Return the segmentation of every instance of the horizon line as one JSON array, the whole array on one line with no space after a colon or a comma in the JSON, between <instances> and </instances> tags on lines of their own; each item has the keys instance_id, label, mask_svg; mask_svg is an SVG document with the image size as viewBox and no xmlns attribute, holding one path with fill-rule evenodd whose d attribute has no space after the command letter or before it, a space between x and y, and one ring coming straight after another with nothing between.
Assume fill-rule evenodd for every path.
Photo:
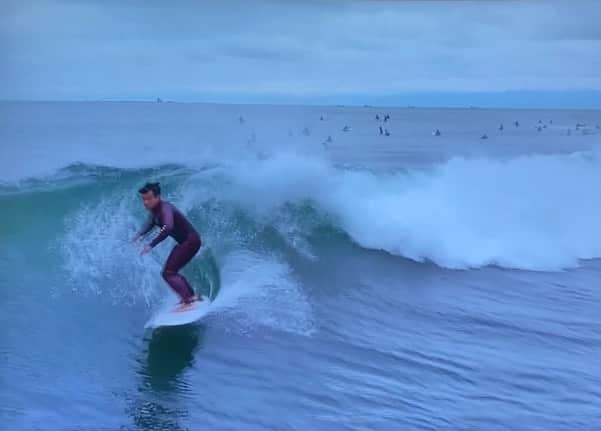
<instances>
[{"instance_id":1,"label":"horizon line","mask_svg":"<svg viewBox=\"0 0 601 431\"><path fill-rule=\"evenodd\" d=\"M193 104L216 105L247 106L280 106L284 107L288 106L307 107L324 107L379 108L414 109L487 109L545 110L601 110L601 103L597 106L582 106L566 105L565 107L559 106L543 106L539 105L523 106L500 105L496 106L491 106L487 104L480 106L476 104L460 104L460 103L444 105L445 104L380 104L353 102L342 103L316 102L302 103L304 102L282 101L275 102L221 101L177 100L163 99L159 97L154 99L94 99L90 98L80 99L0 99L0 103L138 103L161 104ZM468 93L454 93L457 94L470 94ZM497 94L495 93L484 93L487 94Z\"/></svg>"}]
</instances>

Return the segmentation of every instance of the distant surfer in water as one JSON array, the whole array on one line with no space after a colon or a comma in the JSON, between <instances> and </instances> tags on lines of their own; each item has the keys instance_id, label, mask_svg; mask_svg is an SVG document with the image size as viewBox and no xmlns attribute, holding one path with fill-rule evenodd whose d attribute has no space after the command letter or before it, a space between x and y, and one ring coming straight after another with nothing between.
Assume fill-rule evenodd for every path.
<instances>
[{"instance_id":1,"label":"distant surfer in water","mask_svg":"<svg viewBox=\"0 0 601 431\"><path fill-rule=\"evenodd\" d=\"M192 225L177 208L168 202L161 199L161 192L159 183L147 183L138 191L141 195L144 207L150 212L143 226L133 239L133 243L139 241L155 226L161 227L159 234L142 250L141 254L146 254L170 235L177 243L166 260L162 273L163 278L181 299L181 303L185 308L197 300L203 300L197 297L189 283L179 272L197 253L201 245L201 240L199 235Z\"/></svg>"}]
</instances>

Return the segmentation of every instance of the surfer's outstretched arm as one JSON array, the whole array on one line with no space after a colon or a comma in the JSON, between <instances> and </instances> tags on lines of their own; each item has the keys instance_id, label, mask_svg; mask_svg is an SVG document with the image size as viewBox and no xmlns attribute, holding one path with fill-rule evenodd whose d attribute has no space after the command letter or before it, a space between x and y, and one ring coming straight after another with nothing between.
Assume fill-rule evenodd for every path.
<instances>
[{"instance_id":1,"label":"surfer's outstretched arm","mask_svg":"<svg viewBox=\"0 0 601 431\"><path fill-rule=\"evenodd\" d=\"M138 232L133 239L135 241L137 240L148 233L154 226L154 217L150 214L149 214L146 220L141 228Z\"/></svg>"},{"instance_id":2,"label":"surfer's outstretched arm","mask_svg":"<svg viewBox=\"0 0 601 431\"><path fill-rule=\"evenodd\" d=\"M151 242L149 246L153 248L165 239L172 231L174 227L174 218L172 206L167 204L163 204L160 209L161 213L160 219L164 223L158 235Z\"/></svg>"}]
</instances>

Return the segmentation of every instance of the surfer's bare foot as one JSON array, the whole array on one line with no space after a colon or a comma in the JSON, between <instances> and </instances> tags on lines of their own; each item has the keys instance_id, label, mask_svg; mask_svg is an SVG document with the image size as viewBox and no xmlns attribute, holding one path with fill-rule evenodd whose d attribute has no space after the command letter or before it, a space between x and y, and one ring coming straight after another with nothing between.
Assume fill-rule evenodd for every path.
<instances>
[{"instance_id":1,"label":"surfer's bare foot","mask_svg":"<svg viewBox=\"0 0 601 431\"><path fill-rule=\"evenodd\" d=\"M174 310L177 312L181 312L186 311L192 308L193 304L193 302L189 302L191 303L183 303L178 307Z\"/></svg>"},{"instance_id":2,"label":"surfer's bare foot","mask_svg":"<svg viewBox=\"0 0 601 431\"><path fill-rule=\"evenodd\" d=\"M202 301L202 297L200 297L200 298L195 295L191 297L188 303L190 304L197 301L199 302ZM186 304L183 299L179 301L179 304L182 305Z\"/></svg>"}]
</instances>

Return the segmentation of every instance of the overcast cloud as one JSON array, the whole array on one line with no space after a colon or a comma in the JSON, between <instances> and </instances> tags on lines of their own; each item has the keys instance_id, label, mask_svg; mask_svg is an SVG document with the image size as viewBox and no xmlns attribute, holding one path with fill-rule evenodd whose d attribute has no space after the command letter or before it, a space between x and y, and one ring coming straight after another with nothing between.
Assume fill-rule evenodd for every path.
<instances>
[{"instance_id":1,"label":"overcast cloud","mask_svg":"<svg viewBox=\"0 0 601 431\"><path fill-rule=\"evenodd\" d=\"M0 99L151 99L157 96L179 100L309 100L320 97L376 96L420 92L574 91L601 90L601 1L530 1L418 2L382 1L241 2L55 1L4 1L0 19Z\"/></svg>"}]
</instances>

